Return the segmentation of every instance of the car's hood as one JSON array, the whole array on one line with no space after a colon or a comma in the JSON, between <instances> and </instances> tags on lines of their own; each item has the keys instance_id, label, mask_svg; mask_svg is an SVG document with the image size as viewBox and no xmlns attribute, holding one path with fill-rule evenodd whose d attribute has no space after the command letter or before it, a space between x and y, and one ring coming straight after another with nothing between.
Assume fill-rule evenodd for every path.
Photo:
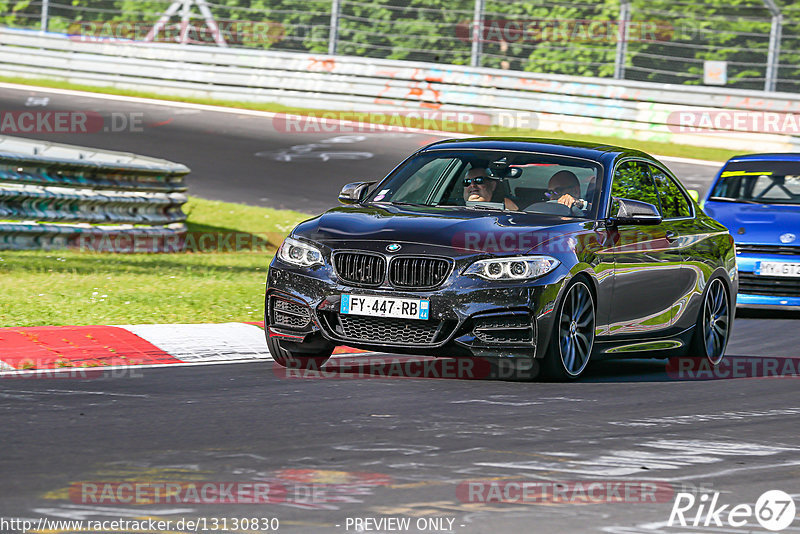
<instances>
[{"instance_id":1,"label":"car's hood","mask_svg":"<svg viewBox=\"0 0 800 534\"><path fill-rule=\"evenodd\" d=\"M796 245L800 243L800 205L761 204L753 204L707 201L704 207L705 212L727 227L737 243L758 244ZM791 234L796 237L791 238L787 234Z\"/></svg>"},{"instance_id":2,"label":"car's hood","mask_svg":"<svg viewBox=\"0 0 800 534\"><path fill-rule=\"evenodd\" d=\"M371 205L335 208L298 226L294 234L334 247L349 246L360 247L372 242L413 244L495 252L524 252L556 236L565 234L583 227L587 221L565 217L525 213L477 210L448 207L398 206Z\"/></svg>"}]
</instances>

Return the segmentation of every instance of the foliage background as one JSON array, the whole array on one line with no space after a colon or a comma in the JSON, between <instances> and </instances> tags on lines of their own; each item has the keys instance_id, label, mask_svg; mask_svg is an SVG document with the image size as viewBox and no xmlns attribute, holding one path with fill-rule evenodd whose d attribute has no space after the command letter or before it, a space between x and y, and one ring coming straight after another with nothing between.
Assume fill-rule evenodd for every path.
<instances>
[{"instance_id":1,"label":"foliage background","mask_svg":"<svg viewBox=\"0 0 800 534\"><path fill-rule=\"evenodd\" d=\"M658 23L658 38L654 41L630 41L626 58L626 79L656 82L702 84L703 60L728 60L729 86L746 89L763 89L771 17L762 0L631 0L632 21ZM474 0L340 0L338 54L467 65L470 59L470 22L473 18ZM578 31L564 39L519 38L508 41L491 37L482 42L481 66L545 73L613 77L616 39L593 41L581 37L579 23L615 21L619 17L620 0L581 3L562 0L485 0L484 21L514 21L523 25L545 21L565 21ZM219 20L271 22L273 26L270 39L244 39L237 45L282 50L324 53L328 51L332 0L210 0L211 10ZM67 32L78 21L134 21L152 24L169 5L169 0L52 0L50 6L50 31ZM778 0L784 16L778 91L800 91L800 5L788 0ZM0 0L0 25L38 28L42 0Z\"/></svg>"}]
</instances>

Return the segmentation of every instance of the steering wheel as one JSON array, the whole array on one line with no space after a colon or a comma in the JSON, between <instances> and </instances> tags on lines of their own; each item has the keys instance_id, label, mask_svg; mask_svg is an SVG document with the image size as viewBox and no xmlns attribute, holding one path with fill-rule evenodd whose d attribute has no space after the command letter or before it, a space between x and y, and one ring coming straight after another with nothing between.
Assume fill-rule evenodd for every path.
<instances>
[{"instance_id":1,"label":"steering wheel","mask_svg":"<svg viewBox=\"0 0 800 534\"><path fill-rule=\"evenodd\" d=\"M565 215L569 216L573 214L569 207L554 200L551 201L539 202L530 205L523 211L532 211L540 213L559 215Z\"/></svg>"}]
</instances>

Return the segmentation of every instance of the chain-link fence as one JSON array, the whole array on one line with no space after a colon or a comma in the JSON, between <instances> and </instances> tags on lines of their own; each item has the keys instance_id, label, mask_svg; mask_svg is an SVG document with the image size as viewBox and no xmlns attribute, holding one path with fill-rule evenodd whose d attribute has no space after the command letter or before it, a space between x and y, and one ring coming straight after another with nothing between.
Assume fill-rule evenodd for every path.
<instances>
[{"instance_id":1,"label":"chain-link fence","mask_svg":"<svg viewBox=\"0 0 800 534\"><path fill-rule=\"evenodd\" d=\"M0 0L0 25L71 34L78 40L129 39L337 54L451 64L462 64L533 72L605 77L665 83L713 84L739 88L800 92L800 7L787 0L608 0L591 4L555 0L289 0Z\"/></svg>"}]
</instances>

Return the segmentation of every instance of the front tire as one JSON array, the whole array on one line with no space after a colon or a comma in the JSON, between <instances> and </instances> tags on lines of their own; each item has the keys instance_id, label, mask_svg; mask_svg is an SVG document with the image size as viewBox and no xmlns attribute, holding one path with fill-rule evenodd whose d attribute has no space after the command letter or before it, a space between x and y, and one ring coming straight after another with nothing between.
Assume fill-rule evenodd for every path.
<instances>
[{"instance_id":1,"label":"front tire","mask_svg":"<svg viewBox=\"0 0 800 534\"><path fill-rule=\"evenodd\" d=\"M709 283L704 296L702 306L698 316L689 350L689 356L699 356L707 358L712 365L717 366L723 359L731 328L731 303L727 286L720 277L712 279Z\"/></svg>"},{"instance_id":2,"label":"front tire","mask_svg":"<svg viewBox=\"0 0 800 534\"><path fill-rule=\"evenodd\" d=\"M593 295L587 284L579 279L570 284L566 290L557 311L549 346L543 362L543 370L548 378L561 381L575 380L581 376L589 362L594 342L595 324L595 304Z\"/></svg>"},{"instance_id":3,"label":"front tire","mask_svg":"<svg viewBox=\"0 0 800 534\"><path fill-rule=\"evenodd\" d=\"M267 343L268 349L275 362L284 367L292 369L309 370L319 370L331 356L333 350L332 348L319 353L305 353L297 351L291 351L281 347L276 336L270 336L267 327Z\"/></svg>"}]
</instances>

